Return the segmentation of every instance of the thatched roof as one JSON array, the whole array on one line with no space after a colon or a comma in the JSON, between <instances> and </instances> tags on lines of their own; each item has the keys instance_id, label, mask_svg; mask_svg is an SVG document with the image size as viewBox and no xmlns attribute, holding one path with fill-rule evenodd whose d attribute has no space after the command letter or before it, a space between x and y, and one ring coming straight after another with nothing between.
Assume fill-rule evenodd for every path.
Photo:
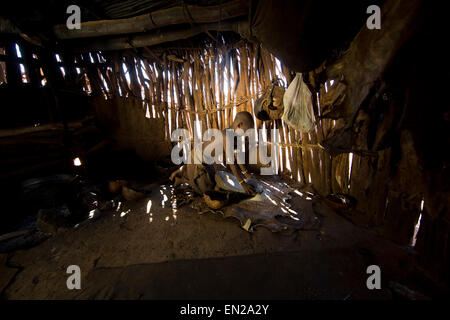
<instances>
[{"instance_id":1,"label":"thatched roof","mask_svg":"<svg viewBox=\"0 0 450 320\"><path fill-rule=\"evenodd\" d=\"M72 51L113 50L147 47L194 37L200 34L207 34L215 38L218 32L233 32L246 39L262 43L290 67L297 71L312 70L334 51L338 51L351 40L367 19L367 5L384 1L358 1L344 6L338 2L325 0L317 1L309 0L301 1L287 0L283 1L267 0L189 0L185 1L131 0L124 1L114 0L99 1L71 0L46 0L24 6L20 1L2 10L2 17L8 20L12 25L30 38L47 47L57 47ZM67 6L77 4L81 9L82 30L70 30L66 29Z\"/></svg>"}]
</instances>

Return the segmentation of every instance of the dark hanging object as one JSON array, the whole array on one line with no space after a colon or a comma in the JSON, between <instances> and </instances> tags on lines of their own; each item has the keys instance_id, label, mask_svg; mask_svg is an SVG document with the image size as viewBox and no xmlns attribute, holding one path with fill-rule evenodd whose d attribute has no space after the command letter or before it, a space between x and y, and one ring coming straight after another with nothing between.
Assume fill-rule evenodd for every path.
<instances>
[{"instance_id":1,"label":"dark hanging object","mask_svg":"<svg viewBox=\"0 0 450 320\"><path fill-rule=\"evenodd\" d=\"M256 100L254 108L254 112L257 118L262 121L274 120L281 119L284 109L283 102L283 98L285 90L285 87L281 79L277 78L272 83L272 84L265 89L263 95Z\"/></svg>"}]
</instances>

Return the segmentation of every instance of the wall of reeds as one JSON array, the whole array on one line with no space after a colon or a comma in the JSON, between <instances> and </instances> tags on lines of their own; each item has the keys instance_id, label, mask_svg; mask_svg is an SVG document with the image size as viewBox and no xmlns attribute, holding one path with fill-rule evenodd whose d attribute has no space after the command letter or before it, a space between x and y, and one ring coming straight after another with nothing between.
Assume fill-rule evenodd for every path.
<instances>
[{"instance_id":1,"label":"wall of reeds","mask_svg":"<svg viewBox=\"0 0 450 320\"><path fill-rule=\"evenodd\" d=\"M90 52L74 54L56 50L50 53L35 53L33 48L23 46L18 42L0 43L0 86L33 86L55 90L76 90L85 96L102 96L107 100L116 97L128 97L141 102L130 104L133 108L139 108L144 119L157 119L164 123L162 136L170 141L170 133L177 128L186 128L193 137L194 130L213 128L223 129L229 126L237 112L246 110L252 113L255 101L272 81L279 78L288 86L295 75L261 45L241 40L227 41L224 37L216 38L210 37L195 46L154 48L116 52ZM313 95L313 105L317 123L311 132L300 132L289 127L281 120L262 122L255 118L257 128L279 129L281 135L279 167L280 174L304 184L310 184L322 195L333 193L353 196L358 202L357 209L350 218L364 225L373 227L382 226L390 215L397 217L396 195L390 191L386 182L389 177L391 150L387 149L372 155L345 153L333 157L321 147L320 143L331 135L336 126L336 120L320 118L322 111L319 98L333 85L328 81L321 85L321 90ZM424 211L424 197L418 196L410 201L413 214L409 215L408 221L395 219L386 232L390 237L399 239L405 244L412 239L418 221ZM56 100L56 110L64 110L65 106ZM202 121L202 128L195 128L194 120Z\"/></svg>"},{"instance_id":2,"label":"wall of reeds","mask_svg":"<svg viewBox=\"0 0 450 320\"><path fill-rule=\"evenodd\" d=\"M177 128L186 128L193 138L193 131L209 128L223 129L230 126L236 113L245 110L253 114L254 102L275 79L281 79L287 87L294 77L294 73L287 68L274 56L259 44L251 43L243 40L229 41L208 38L199 45L190 47L167 48L157 51L148 47L139 52L131 50L119 52L90 52L75 54L61 52L54 52L43 68L39 68L39 76L35 80L40 87L48 86L78 88L87 95L102 96L107 100L113 97L132 97L141 101L142 117L159 119L164 122L164 136L170 141L170 133ZM321 112L319 91L313 99L316 122L315 128L310 132L300 132L289 127L281 120L262 122L255 118L256 127L269 129L278 128L281 135L279 167L279 173L303 184L312 184L316 190L322 194L337 193L350 194L352 190L352 176L360 165L361 156L350 154L342 154L333 158L319 145L330 134L336 123L333 119L320 119ZM0 56L6 63L13 58L17 61L17 55L31 56L23 60L23 68L19 70L22 83L29 85L31 69L25 62L37 55L30 50L25 50L16 43L12 47L9 55ZM202 121L202 128L194 128L194 120ZM7 78L6 70L0 69L0 79ZM328 82L323 84L321 91L326 92L331 84ZM53 80L51 84L46 83L50 76Z\"/></svg>"},{"instance_id":3,"label":"wall of reeds","mask_svg":"<svg viewBox=\"0 0 450 320\"><path fill-rule=\"evenodd\" d=\"M288 86L294 75L280 61L261 46L244 41L239 41L230 45L223 44L218 46L216 41L205 42L202 48L167 49L157 54L146 48L141 55L131 51L112 54L93 52L79 55L74 58L75 62L72 67L78 68L78 78L84 90L90 94L103 96L107 99L114 96L131 97L142 99L142 117L162 119L165 123L165 137L170 140L170 134L175 128L186 128L193 138L194 130L201 130L194 127L194 121L200 120L202 124L202 132L208 128L223 129L230 126L236 113L244 110L253 113L254 102L274 80L279 78ZM348 193L350 186L350 166L353 156L348 154L339 156L333 159L319 144L335 125L334 120L318 120L314 130L308 133L296 131L288 126L281 120L262 122L255 118L255 122L258 128L278 128L281 136L279 167L279 172L304 184L312 184L321 193L325 194L333 192ZM317 117L321 112L318 94L314 102ZM60 68L68 68L63 60ZM328 90L325 83L324 90Z\"/></svg>"}]
</instances>

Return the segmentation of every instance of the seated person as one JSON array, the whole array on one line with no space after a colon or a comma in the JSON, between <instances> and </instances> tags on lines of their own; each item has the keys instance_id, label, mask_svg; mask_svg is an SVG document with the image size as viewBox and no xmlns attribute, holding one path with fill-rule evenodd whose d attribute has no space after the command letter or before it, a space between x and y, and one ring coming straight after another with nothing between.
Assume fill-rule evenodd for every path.
<instances>
[{"instance_id":1,"label":"seated person","mask_svg":"<svg viewBox=\"0 0 450 320\"><path fill-rule=\"evenodd\" d=\"M216 182L217 177L216 176L217 168L213 165L204 162L200 164L185 164L171 174L170 179L174 184L175 187L182 183L186 183L192 187L196 193L203 195L206 201L213 191L218 191L219 188ZM245 164L236 164L236 160L235 163L227 165L242 187L243 191L247 194L253 194L254 190L252 186L247 183L246 180L251 175L247 172ZM254 128L254 123L253 118L249 112L244 111L236 114L234 121L229 129L235 130L240 129L244 132L251 128ZM223 146L224 156L226 153L226 129L221 131L223 139ZM215 140L204 142L202 146L203 150L207 146ZM194 157L194 152L191 152L191 156ZM233 143L235 150L237 146ZM210 205L207 200L208 205Z\"/></svg>"}]
</instances>

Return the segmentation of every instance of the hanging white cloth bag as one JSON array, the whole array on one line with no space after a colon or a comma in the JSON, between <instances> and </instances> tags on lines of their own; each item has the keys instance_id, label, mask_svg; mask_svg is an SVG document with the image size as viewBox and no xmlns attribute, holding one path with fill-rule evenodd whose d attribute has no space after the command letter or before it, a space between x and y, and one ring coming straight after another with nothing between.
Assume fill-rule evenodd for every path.
<instances>
[{"instance_id":1,"label":"hanging white cloth bag","mask_svg":"<svg viewBox=\"0 0 450 320\"><path fill-rule=\"evenodd\" d=\"M311 97L311 93L307 85L303 82L301 73L297 73L294 79L290 84L283 97L284 110L282 118L289 126L299 131L308 132L314 129L314 115Z\"/></svg>"}]
</instances>

